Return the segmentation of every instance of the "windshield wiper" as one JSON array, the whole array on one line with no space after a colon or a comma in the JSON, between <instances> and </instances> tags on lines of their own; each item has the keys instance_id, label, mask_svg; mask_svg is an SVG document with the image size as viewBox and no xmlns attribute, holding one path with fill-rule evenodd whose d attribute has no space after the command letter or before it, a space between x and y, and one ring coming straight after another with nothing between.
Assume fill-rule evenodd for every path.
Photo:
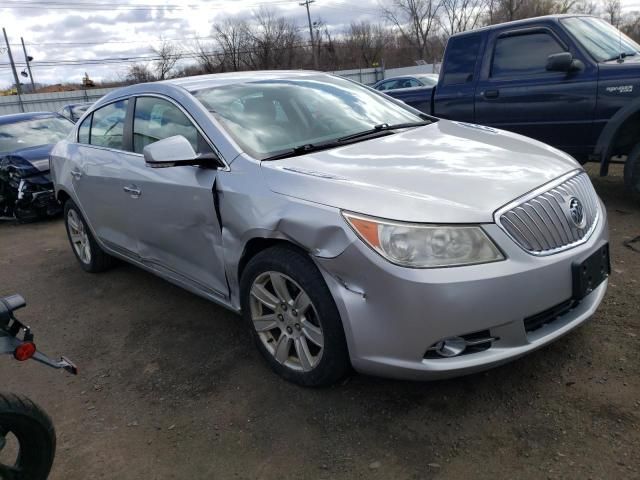
<instances>
[{"instance_id":1,"label":"windshield wiper","mask_svg":"<svg viewBox=\"0 0 640 480\"><path fill-rule=\"evenodd\" d=\"M316 151L323 150L340 146L361 138L376 135L382 132L387 136L391 130L410 128L428 125L433 121L423 121L390 125L385 123L376 125L371 129L346 136L333 140L317 144L304 144L274 155L261 159L264 161L274 160L298 156Z\"/></svg>"},{"instance_id":2,"label":"windshield wiper","mask_svg":"<svg viewBox=\"0 0 640 480\"><path fill-rule=\"evenodd\" d=\"M414 122L395 124L390 125L386 123L376 125L371 129L349 135L338 139L338 142L343 142L367 136L376 134L379 132L383 132L391 130L410 128L428 125L432 123L432 121L425 121L421 122Z\"/></svg>"},{"instance_id":3,"label":"windshield wiper","mask_svg":"<svg viewBox=\"0 0 640 480\"><path fill-rule=\"evenodd\" d=\"M606 62L617 60L620 61L624 61L624 58L629 57L636 56L637 52L621 52L621 53L614 56L603 61Z\"/></svg>"},{"instance_id":4,"label":"windshield wiper","mask_svg":"<svg viewBox=\"0 0 640 480\"><path fill-rule=\"evenodd\" d=\"M339 146L343 143L336 141L331 141L318 144L308 144L300 145L282 152L262 159L264 161L274 160L292 157L302 155L316 151L322 150Z\"/></svg>"}]
</instances>

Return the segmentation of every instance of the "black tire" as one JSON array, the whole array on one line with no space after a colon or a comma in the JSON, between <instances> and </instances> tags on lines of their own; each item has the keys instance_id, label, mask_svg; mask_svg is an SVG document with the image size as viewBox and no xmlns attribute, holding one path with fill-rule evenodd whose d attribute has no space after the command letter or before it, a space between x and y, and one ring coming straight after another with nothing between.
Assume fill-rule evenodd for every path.
<instances>
[{"instance_id":1,"label":"black tire","mask_svg":"<svg viewBox=\"0 0 640 480\"><path fill-rule=\"evenodd\" d=\"M624 180L625 186L631 193L640 194L640 142L632 150L629 154L625 163L624 170Z\"/></svg>"},{"instance_id":2,"label":"black tire","mask_svg":"<svg viewBox=\"0 0 640 480\"><path fill-rule=\"evenodd\" d=\"M117 260L102 250L95 240L85 220L76 204L69 198L64 205L64 213L65 227L70 244L73 252L81 266L86 272L97 273L105 271L113 267ZM76 219L81 222L88 238L88 244L90 252L90 261L84 261L79 255L74 245L69 224L69 219L71 214L75 215Z\"/></svg>"},{"instance_id":3,"label":"black tire","mask_svg":"<svg viewBox=\"0 0 640 480\"><path fill-rule=\"evenodd\" d=\"M15 465L0 465L0 478L10 480L45 480L48 476L53 463L56 446L56 440L55 431L51 419L44 411L28 398L17 395L0 393L0 435L4 436L10 432L15 436L19 444L19 453ZM20 473L15 473L16 469Z\"/></svg>"},{"instance_id":4,"label":"black tire","mask_svg":"<svg viewBox=\"0 0 640 480\"><path fill-rule=\"evenodd\" d=\"M304 252L284 246L275 246L262 251L250 260L244 270L240 281L242 312L256 345L271 367L278 375L291 382L304 386L314 387L327 386L335 383L348 374L351 368L345 336L341 318L332 296L318 268ZM295 370L277 361L267 349L255 329L251 316L251 288L257 278L266 272L279 272L294 280L307 294L317 312L317 319L324 338L322 354L317 364L309 371Z\"/></svg>"}]
</instances>

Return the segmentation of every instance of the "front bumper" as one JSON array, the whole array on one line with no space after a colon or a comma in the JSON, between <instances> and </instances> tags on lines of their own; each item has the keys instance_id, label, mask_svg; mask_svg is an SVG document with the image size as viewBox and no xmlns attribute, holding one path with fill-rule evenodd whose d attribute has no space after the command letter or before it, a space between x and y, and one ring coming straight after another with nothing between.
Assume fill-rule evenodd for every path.
<instances>
[{"instance_id":1,"label":"front bumper","mask_svg":"<svg viewBox=\"0 0 640 480\"><path fill-rule=\"evenodd\" d=\"M0 175L0 215L5 216L14 216L21 220L29 220L45 216L52 216L60 213L61 207L56 200L52 182L48 174L39 174L18 178L12 178L7 175Z\"/></svg>"},{"instance_id":2,"label":"front bumper","mask_svg":"<svg viewBox=\"0 0 640 480\"><path fill-rule=\"evenodd\" d=\"M316 259L332 293L342 317L353 367L362 373L408 379L437 379L467 374L497 366L524 355L551 342L581 324L593 314L604 297L607 286L606 280L570 310L540 328L527 332L524 320L572 298L572 265L583 260L609 240L605 209L601 204L602 217L588 241L578 247L546 257L536 257L519 248L497 225L485 225L485 230L506 254L507 260L490 264L438 269L413 269L396 266L385 260L356 238L342 254L334 258ZM428 348L444 338L471 334L480 331L489 331L491 336L497 338L488 349L451 358L424 358Z\"/></svg>"}]
</instances>

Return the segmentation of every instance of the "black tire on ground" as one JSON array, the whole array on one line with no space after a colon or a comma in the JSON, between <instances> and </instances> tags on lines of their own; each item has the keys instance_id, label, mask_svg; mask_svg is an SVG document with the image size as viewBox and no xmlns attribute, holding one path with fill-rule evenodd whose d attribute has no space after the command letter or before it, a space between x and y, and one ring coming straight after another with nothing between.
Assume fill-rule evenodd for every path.
<instances>
[{"instance_id":1,"label":"black tire on ground","mask_svg":"<svg viewBox=\"0 0 640 480\"><path fill-rule=\"evenodd\" d=\"M259 350L274 371L285 379L303 386L315 387L328 386L337 382L350 372L351 368L344 331L340 315L332 296L318 268L304 252L285 246L275 246L262 251L250 260L243 272L240 283L241 301L243 316L251 332L253 338ZM292 369L278 362L264 345L254 327L251 317L251 286L262 273L270 271L282 273L294 280L308 295L318 314L318 319L324 339L324 345L322 355L317 365L311 370L306 372Z\"/></svg>"},{"instance_id":2,"label":"black tire on ground","mask_svg":"<svg viewBox=\"0 0 640 480\"><path fill-rule=\"evenodd\" d=\"M0 465L0 478L13 478L17 480L45 480L50 472L54 458L56 446L56 440L55 431L51 419L44 411L28 398L12 394L6 394L0 393L0 431L13 433L19 444L19 454L15 465ZM19 474L14 475L11 467L18 469Z\"/></svg>"},{"instance_id":3,"label":"black tire on ground","mask_svg":"<svg viewBox=\"0 0 640 480\"><path fill-rule=\"evenodd\" d=\"M625 187L630 191L636 194L640 194L640 142L631 151L628 156L624 166L624 179Z\"/></svg>"},{"instance_id":4,"label":"black tire on ground","mask_svg":"<svg viewBox=\"0 0 640 480\"><path fill-rule=\"evenodd\" d=\"M64 205L64 216L66 232L73 252L82 268L87 272L96 273L105 271L113 267L117 260L102 250L95 240L85 220L76 204L69 198ZM83 261L74 247L69 226L69 215L72 210L75 214L76 218L81 222L88 237L88 242L90 250L90 262Z\"/></svg>"}]
</instances>

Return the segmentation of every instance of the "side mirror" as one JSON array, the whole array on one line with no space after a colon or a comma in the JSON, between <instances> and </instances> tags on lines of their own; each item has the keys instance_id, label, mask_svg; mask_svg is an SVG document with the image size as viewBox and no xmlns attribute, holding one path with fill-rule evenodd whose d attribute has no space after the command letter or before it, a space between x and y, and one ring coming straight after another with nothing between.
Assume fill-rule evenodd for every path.
<instances>
[{"instance_id":1,"label":"side mirror","mask_svg":"<svg viewBox=\"0 0 640 480\"><path fill-rule=\"evenodd\" d=\"M198 155L194 150L190 142L183 135L178 135L166 138L150 144L144 147L143 154L147 166L154 168L163 168L179 166L200 166L212 168L219 168L223 164L215 154L206 154Z\"/></svg>"},{"instance_id":2,"label":"side mirror","mask_svg":"<svg viewBox=\"0 0 640 480\"><path fill-rule=\"evenodd\" d=\"M563 52L561 53L553 54L548 56L546 68L547 71L565 72L572 72L577 71L582 69L584 65L580 60L574 58L570 52Z\"/></svg>"}]
</instances>

